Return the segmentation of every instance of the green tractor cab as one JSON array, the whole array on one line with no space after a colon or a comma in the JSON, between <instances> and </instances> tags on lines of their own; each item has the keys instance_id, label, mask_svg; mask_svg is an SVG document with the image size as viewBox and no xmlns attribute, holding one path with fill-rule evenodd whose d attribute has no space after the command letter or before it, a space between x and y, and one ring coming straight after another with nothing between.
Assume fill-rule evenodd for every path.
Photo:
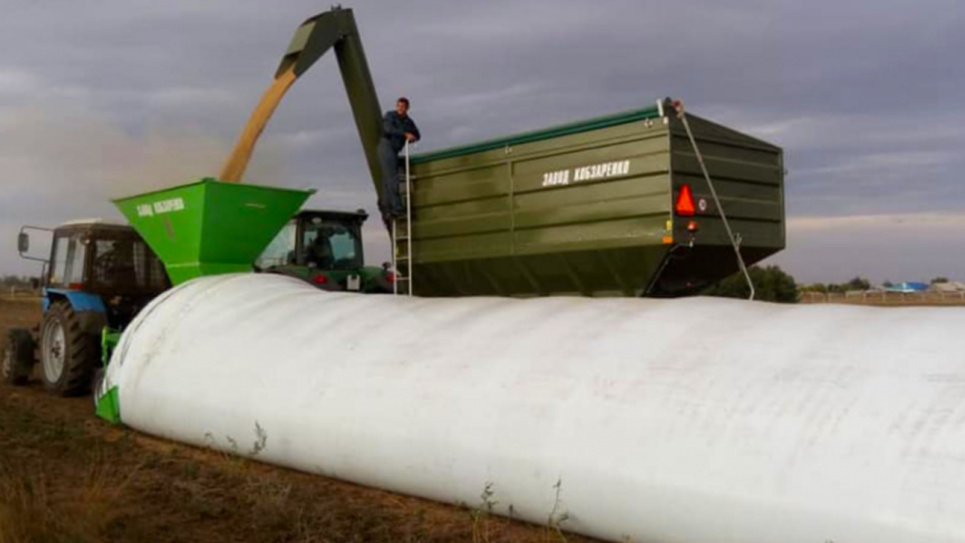
<instances>
[{"instance_id":1,"label":"green tractor cab","mask_svg":"<svg viewBox=\"0 0 965 543\"><path fill-rule=\"evenodd\" d=\"M323 210L303 210L293 217L272 242L256 262L256 269L263 272L283 274L303 280L327 291L351 291L367 293L391 293L394 276L386 267L364 266L364 260L362 227L369 215L363 210L352 212Z\"/></svg>"},{"instance_id":2,"label":"green tractor cab","mask_svg":"<svg viewBox=\"0 0 965 543\"><path fill-rule=\"evenodd\" d=\"M171 285L161 261L132 227L103 220L87 220L65 223L53 229L23 226L17 242L21 257L43 262L42 283L43 319L32 330L14 329L9 331L5 342L0 377L9 384L26 384L35 361L42 364L42 378L46 389L52 394L64 396L81 394L87 391L102 362L101 341L103 329L123 329L147 303ZM51 238L49 257L29 256L31 229Z\"/></svg>"}]
</instances>

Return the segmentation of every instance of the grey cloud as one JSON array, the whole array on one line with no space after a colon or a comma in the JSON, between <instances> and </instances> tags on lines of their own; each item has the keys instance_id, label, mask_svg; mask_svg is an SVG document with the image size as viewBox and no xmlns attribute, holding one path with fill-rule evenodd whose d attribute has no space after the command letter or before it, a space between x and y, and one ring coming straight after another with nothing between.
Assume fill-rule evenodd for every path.
<instances>
[{"instance_id":1,"label":"grey cloud","mask_svg":"<svg viewBox=\"0 0 965 543\"><path fill-rule=\"evenodd\" d=\"M691 110L787 147L788 208L793 218L906 213L965 213L965 189L961 181L965 74L957 55L965 46L961 1L949 0L746 1L738 4L704 0L671 2L549 0L462 2L435 0L405 3L370 0L353 3L379 94L385 106L402 93L413 99L413 114L425 134L424 150L646 105L665 95L684 97ZM0 116L0 176L5 187L17 186L0 204L0 223L14 216L54 221L112 210L102 199L107 189L142 186L127 180L134 171L163 183L214 173L274 71L292 30L304 18L328 6L303 0L268 5L261 2L31 2L20 0L6 6L0 32ZM319 187L310 206L374 209L372 189L334 59L326 58L296 84L272 121L253 160L252 180L268 184ZM5 130L24 110L47 111L47 120L29 131ZM9 227L0 232L0 270L18 268L10 259ZM806 247L829 241L791 236L790 262ZM372 257L388 254L383 233L374 227ZM860 272L878 261L856 262L843 256L842 266ZM75 185L72 201L56 201L55 192ZM84 112L84 122L62 111ZM135 157L121 159L111 150L120 150Z\"/></svg>"},{"instance_id":2,"label":"grey cloud","mask_svg":"<svg viewBox=\"0 0 965 543\"><path fill-rule=\"evenodd\" d=\"M908 214L822 218L792 219L788 226L789 249L770 260L791 271L800 282L845 281L860 274L875 282L928 281L938 276L965 278L961 255L965 253L965 215L921 214Z\"/></svg>"}]
</instances>

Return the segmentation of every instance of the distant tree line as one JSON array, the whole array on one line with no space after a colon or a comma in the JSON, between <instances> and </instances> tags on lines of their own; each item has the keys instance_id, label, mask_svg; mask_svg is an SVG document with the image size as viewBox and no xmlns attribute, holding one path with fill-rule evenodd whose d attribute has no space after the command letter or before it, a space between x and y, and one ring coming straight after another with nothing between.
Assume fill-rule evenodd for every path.
<instances>
[{"instance_id":1,"label":"distant tree line","mask_svg":"<svg viewBox=\"0 0 965 543\"><path fill-rule=\"evenodd\" d=\"M0 289L7 291L11 288L24 289L30 289L30 278L26 276L12 275L4 275L0 277Z\"/></svg>"},{"instance_id":2,"label":"distant tree line","mask_svg":"<svg viewBox=\"0 0 965 543\"><path fill-rule=\"evenodd\" d=\"M755 287L755 300L784 303L797 303L799 299L799 292L797 284L794 278L777 266L752 266L747 270ZM751 293L744 274L739 272L726 278L702 292L702 295L747 299Z\"/></svg>"},{"instance_id":3,"label":"distant tree line","mask_svg":"<svg viewBox=\"0 0 965 543\"><path fill-rule=\"evenodd\" d=\"M866 278L858 276L845 283L817 283L800 286L801 292L816 292L825 294L830 293L842 293L852 291L862 291L871 290L873 287L872 283ZM949 283L949 278L941 276L932 279L929 284ZM882 282L882 287L890 288L896 285L889 280Z\"/></svg>"},{"instance_id":4,"label":"distant tree line","mask_svg":"<svg viewBox=\"0 0 965 543\"><path fill-rule=\"evenodd\" d=\"M872 289L872 284L867 278L856 276L849 281L842 283L817 283L801 286L801 292L816 292L825 294L830 293L843 293L851 291L863 291Z\"/></svg>"}]
</instances>

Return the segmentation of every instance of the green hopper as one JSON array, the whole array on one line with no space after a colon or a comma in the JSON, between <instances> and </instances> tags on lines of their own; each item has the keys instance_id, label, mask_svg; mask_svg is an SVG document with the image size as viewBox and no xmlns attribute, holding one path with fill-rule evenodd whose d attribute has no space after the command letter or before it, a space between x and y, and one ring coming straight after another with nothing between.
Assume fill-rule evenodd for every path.
<instances>
[{"instance_id":1,"label":"green hopper","mask_svg":"<svg viewBox=\"0 0 965 543\"><path fill-rule=\"evenodd\" d=\"M199 276L251 271L253 262L314 191L285 189L247 184L227 183L211 178L204 178L192 183L114 200L115 204L165 265L172 284L178 284Z\"/></svg>"}]
</instances>

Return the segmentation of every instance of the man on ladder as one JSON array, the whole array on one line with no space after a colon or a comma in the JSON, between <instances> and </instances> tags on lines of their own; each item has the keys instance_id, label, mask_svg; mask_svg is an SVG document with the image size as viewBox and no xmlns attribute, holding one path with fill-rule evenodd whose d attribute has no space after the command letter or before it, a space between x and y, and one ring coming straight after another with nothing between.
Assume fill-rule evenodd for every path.
<instances>
[{"instance_id":1,"label":"man on ladder","mask_svg":"<svg viewBox=\"0 0 965 543\"><path fill-rule=\"evenodd\" d=\"M399 154L407 143L412 143L420 140L420 133L413 120L408 115L410 103L406 97L400 97L396 103L395 110L387 112L383 118L383 133L378 146L378 155L382 171L382 179L383 189L379 207L384 223L391 233L392 220L406 216L406 209L401 199L399 187Z\"/></svg>"}]
</instances>

